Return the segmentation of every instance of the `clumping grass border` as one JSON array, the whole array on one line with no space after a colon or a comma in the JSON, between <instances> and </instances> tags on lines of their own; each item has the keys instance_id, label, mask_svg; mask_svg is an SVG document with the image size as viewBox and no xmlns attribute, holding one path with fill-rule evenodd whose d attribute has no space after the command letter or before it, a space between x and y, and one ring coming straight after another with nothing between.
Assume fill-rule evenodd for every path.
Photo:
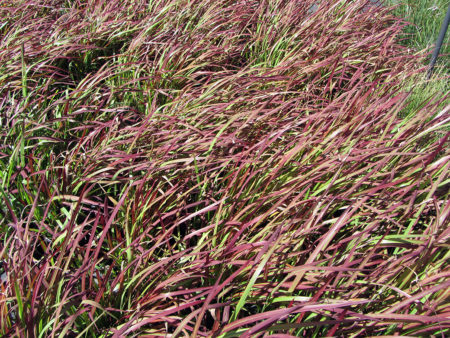
<instances>
[{"instance_id":1,"label":"clumping grass border","mask_svg":"<svg viewBox=\"0 0 450 338\"><path fill-rule=\"evenodd\" d=\"M407 23L392 15L392 8L372 6L370 1L324 1L312 12L315 1L199 0L38 0L4 1L0 5L0 121L0 214L0 333L5 336L35 337L186 336L242 337L424 335L445 336L450 329L448 294L449 188L449 123L448 87L417 82L424 70L424 53L413 53L400 43Z\"/></svg>"},{"instance_id":2,"label":"clumping grass border","mask_svg":"<svg viewBox=\"0 0 450 338\"><path fill-rule=\"evenodd\" d=\"M427 53L427 57L423 61L424 65L429 65L431 57L440 29L442 23L448 8L448 1L444 0L385 0L383 4L394 6L393 11L394 15L405 19L409 24L405 27L401 36L401 43L406 46L411 48L411 52ZM409 100L411 107L410 113L414 114L415 109L430 97L437 95L441 95L449 92L449 60L448 56L450 53L450 34L447 33L440 51L440 56L430 79L428 80L425 72L420 73L415 77L405 86L405 90L411 92Z\"/></svg>"},{"instance_id":3,"label":"clumping grass border","mask_svg":"<svg viewBox=\"0 0 450 338\"><path fill-rule=\"evenodd\" d=\"M384 0L385 5L394 5L394 14L407 20L411 24L404 28L404 38L403 43L415 50L421 50L425 49L429 51L434 47L436 41L449 4L447 0L405 0L401 1L395 0ZM450 53L450 38L447 33L441 51L442 56L439 60L441 65L448 70L448 56Z\"/></svg>"}]
</instances>

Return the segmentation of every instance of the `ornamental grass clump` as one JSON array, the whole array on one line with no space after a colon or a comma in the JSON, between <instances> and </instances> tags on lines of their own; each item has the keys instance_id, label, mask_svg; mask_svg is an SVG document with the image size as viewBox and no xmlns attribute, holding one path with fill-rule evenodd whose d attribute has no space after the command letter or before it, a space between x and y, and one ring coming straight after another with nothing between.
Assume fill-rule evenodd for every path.
<instances>
[{"instance_id":1,"label":"ornamental grass clump","mask_svg":"<svg viewBox=\"0 0 450 338\"><path fill-rule=\"evenodd\" d=\"M444 336L449 329L448 281L449 153L448 93L432 96L407 113L409 94L401 89L422 71L420 54L412 54L397 41L405 22L390 15L392 9L374 5L369 1L321 1L315 11L316 1L143 0L83 1L1 1L0 54L0 140L1 242L0 331L3 336L56 337L190 336L197 337L325 336L428 335Z\"/></svg>"}]
</instances>

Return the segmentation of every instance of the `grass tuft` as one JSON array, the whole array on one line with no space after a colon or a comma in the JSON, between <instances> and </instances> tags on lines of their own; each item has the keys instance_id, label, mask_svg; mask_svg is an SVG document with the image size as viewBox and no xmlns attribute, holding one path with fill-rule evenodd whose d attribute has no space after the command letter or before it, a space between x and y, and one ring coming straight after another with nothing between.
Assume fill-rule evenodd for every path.
<instances>
[{"instance_id":1,"label":"grass tuft","mask_svg":"<svg viewBox=\"0 0 450 338\"><path fill-rule=\"evenodd\" d=\"M2 1L0 8L0 140L0 240L0 333L5 336L55 337L166 336L262 337L265 333L275 336L446 336L450 327L448 293L449 141L448 86L444 69L431 83L422 81L425 55L401 44L407 23L392 14L393 8L373 5L373 1L312 1L147 0L77 1Z\"/></svg>"}]
</instances>

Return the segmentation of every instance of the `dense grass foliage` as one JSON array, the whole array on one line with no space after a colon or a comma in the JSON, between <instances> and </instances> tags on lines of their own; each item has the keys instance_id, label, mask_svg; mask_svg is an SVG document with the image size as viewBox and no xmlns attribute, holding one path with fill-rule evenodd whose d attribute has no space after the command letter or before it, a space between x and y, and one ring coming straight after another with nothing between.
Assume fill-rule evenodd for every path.
<instances>
[{"instance_id":1,"label":"dense grass foliage","mask_svg":"<svg viewBox=\"0 0 450 338\"><path fill-rule=\"evenodd\" d=\"M0 81L1 143L0 148L1 238L0 333L5 336L37 337L210 336L218 337L357 336L389 335L444 336L450 327L448 251L449 243L449 119L448 93L429 95L412 109L404 88L422 70L422 58L397 42L405 23L392 15L392 9L372 5L369 1L323 1L315 12L313 0L76 0L0 0Z\"/></svg>"},{"instance_id":2,"label":"dense grass foliage","mask_svg":"<svg viewBox=\"0 0 450 338\"><path fill-rule=\"evenodd\" d=\"M400 36L399 42L403 45L411 48L409 53L419 53L426 54L422 62L424 65L429 66L431 59L431 54L434 50L437 37L449 4L448 0L385 0L383 3L394 6L392 12L396 16L404 18L410 23L404 27L403 32ZM404 90L410 93L407 102L407 107L402 114L415 114L415 111L426 101L431 97L435 95L442 95L450 90L450 83L449 78L450 74L449 59L450 48L449 37L448 33L440 51L441 55L438 58L430 79L423 75L415 76L405 85ZM443 105L449 103L444 101Z\"/></svg>"},{"instance_id":3,"label":"dense grass foliage","mask_svg":"<svg viewBox=\"0 0 450 338\"><path fill-rule=\"evenodd\" d=\"M404 28L405 38L404 43L418 50L426 48L431 50L434 46L449 5L449 0L385 0L384 2L391 5L395 5L394 12L396 15L407 19L411 24ZM448 56L450 53L450 34L447 34L445 38L440 52L447 57L440 57L438 64L446 66L448 73L450 64Z\"/></svg>"}]
</instances>

